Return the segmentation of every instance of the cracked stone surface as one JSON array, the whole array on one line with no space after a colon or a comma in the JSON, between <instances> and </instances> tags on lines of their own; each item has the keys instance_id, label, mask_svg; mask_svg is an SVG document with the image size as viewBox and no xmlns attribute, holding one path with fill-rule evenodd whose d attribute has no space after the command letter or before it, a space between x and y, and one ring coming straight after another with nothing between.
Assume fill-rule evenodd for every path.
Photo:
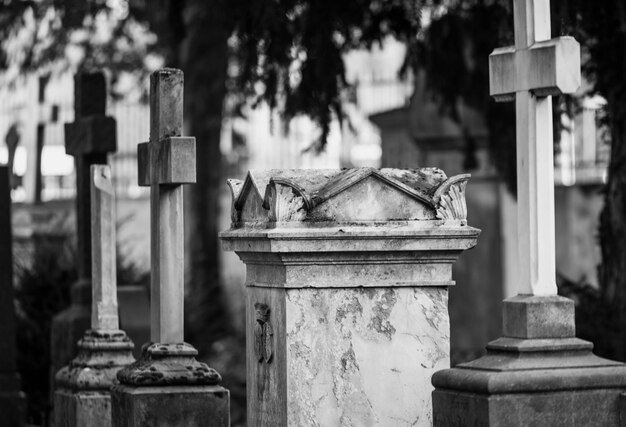
<instances>
[{"instance_id":1,"label":"cracked stone surface","mask_svg":"<svg viewBox=\"0 0 626 427\"><path fill-rule=\"evenodd\" d=\"M288 425L343 426L407 426L432 424L430 377L435 371L449 367L449 322L447 314L447 290L443 288L367 288L358 290L287 290L286 306L287 400Z\"/></svg>"}]
</instances>

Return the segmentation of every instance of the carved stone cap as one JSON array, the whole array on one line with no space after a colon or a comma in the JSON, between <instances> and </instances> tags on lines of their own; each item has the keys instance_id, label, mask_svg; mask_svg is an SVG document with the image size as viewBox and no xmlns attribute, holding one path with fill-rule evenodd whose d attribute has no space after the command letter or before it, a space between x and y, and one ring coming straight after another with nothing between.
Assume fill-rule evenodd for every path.
<instances>
[{"instance_id":1,"label":"carved stone cap","mask_svg":"<svg viewBox=\"0 0 626 427\"><path fill-rule=\"evenodd\" d=\"M284 170L250 171L244 181L230 179L228 183L232 193L232 228L238 228L254 226L269 227L276 223L298 226L325 223L354 224L399 221L431 221L436 225L466 225L467 212L465 198L465 187L470 175L466 174L449 178L438 168L395 169L355 168L340 170Z\"/></svg>"}]
</instances>

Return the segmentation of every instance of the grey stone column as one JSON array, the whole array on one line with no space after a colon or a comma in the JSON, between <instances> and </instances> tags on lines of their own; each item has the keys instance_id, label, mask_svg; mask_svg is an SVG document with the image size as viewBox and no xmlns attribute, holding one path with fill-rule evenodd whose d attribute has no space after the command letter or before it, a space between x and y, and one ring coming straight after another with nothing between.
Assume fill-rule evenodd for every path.
<instances>
[{"instance_id":1,"label":"grey stone column","mask_svg":"<svg viewBox=\"0 0 626 427\"><path fill-rule=\"evenodd\" d=\"M452 264L461 252L475 245L479 230L466 226L465 187L469 175L448 178L438 169L405 170L361 168L348 170L280 170L249 173L244 182L229 180L233 193L232 228L221 234L224 249L236 252L247 267L246 298L248 426L371 425L428 425L432 424L430 377L437 370L449 366L449 344L448 287L454 284L451 276Z\"/></svg>"}]
</instances>

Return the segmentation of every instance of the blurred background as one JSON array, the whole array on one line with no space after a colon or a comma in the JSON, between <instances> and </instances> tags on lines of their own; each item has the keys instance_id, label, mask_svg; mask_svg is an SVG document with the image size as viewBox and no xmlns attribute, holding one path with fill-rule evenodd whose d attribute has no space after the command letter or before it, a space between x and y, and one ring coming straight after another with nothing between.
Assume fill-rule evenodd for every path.
<instances>
[{"instance_id":1,"label":"blurred background","mask_svg":"<svg viewBox=\"0 0 626 427\"><path fill-rule=\"evenodd\" d=\"M49 412L50 319L70 304L69 289L76 277L75 206L76 184L74 159L65 153L64 123L74 122L74 74L85 71L105 71L109 88L107 114L117 119L117 152L109 156L118 200L118 279L121 323L139 348L149 337L149 188L137 186L136 145L149 137L148 75L163 66L181 68L185 74L185 135L196 136L198 181L186 189L186 340L200 350L201 358L219 371L231 392L233 425L245 424L244 292L245 270L235 254L221 252L216 234L230 226L230 197L225 178L243 178L249 169L379 167L440 167L446 174L473 173L467 189L468 223L483 230L477 247L461 257L454 270L456 285L450 290L452 365L481 356L488 341L501 335L501 300L515 294L517 273L515 198L515 128L513 104L496 104L489 99L488 55L494 48L512 43L512 0L258 0L0 0L0 162L11 166L18 357L31 425L47 425ZM578 336L593 341L599 355L626 361L626 111L626 6L619 0L552 0L552 36L572 35L582 44L584 84L575 96L554 98L555 178L556 193L558 282L560 293L576 300Z\"/></svg>"}]
</instances>

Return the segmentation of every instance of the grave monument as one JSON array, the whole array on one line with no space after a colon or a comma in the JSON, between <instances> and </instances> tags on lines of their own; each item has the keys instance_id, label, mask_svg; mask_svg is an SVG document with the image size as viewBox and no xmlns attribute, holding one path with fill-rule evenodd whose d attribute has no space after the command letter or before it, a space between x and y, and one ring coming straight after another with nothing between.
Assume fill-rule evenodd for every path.
<instances>
[{"instance_id":1,"label":"grave monument","mask_svg":"<svg viewBox=\"0 0 626 427\"><path fill-rule=\"evenodd\" d=\"M184 295L184 265L183 184L195 183L196 173L195 138L182 136L183 118L183 72L175 69L163 69L152 73L150 81L150 142L138 145L139 185L151 186L151 342L143 346L141 359L119 372L117 376L121 384L112 389L113 426L117 427L162 426L229 426L229 391L218 385L222 379L216 371L195 359L198 353L194 347L184 342L183 317Z\"/></svg>"},{"instance_id":2,"label":"grave monument","mask_svg":"<svg viewBox=\"0 0 626 427\"><path fill-rule=\"evenodd\" d=\"M434 426L484 425L489 426L556 426L619 425L619 394L626 389L626 365L600 358L592 354L592 343L575 338L574 301L557 296L555 261L554 171L553 158L552 95L575 92L580 84L580 46L571 36L551 39L549 0L514 0L515 46L495 50L490 57L490 77L491 95L498 101L516 101L519 270L520 274L518 295L503 302L503 337L489 343L484 357L435 374L432 381L436 389L433 393Z\"/></svg>"},{"instance_id":3,"label":"grave monument","mask_svg":"<svg viewBox=\"0 0 626 427\"><path fill-rule=\"evenodd\" d=\"M450 333L448 310L448 287L453 285L452 264L463 251L475 245L480 230L467 226L465 188L469 174L449 178L439 169L387 169L360 168L343 170L288 170L250 171L245 181L229 180L232 196L231 230L221 233L223 248L237 253L246 266L247 426L432 425L430 377L433 373L449 365Z\"/></svg>"},{"instance_id":4,"label":"grave monument","mask_svg":"<svg viewBox=\"0 0 626 427\"><path fill-rule=\"evenodd\" d=\"M101 73L81 73L76 75L74 88L75 110L75 121L65 125L65 137L66 153L75 157L76 184L77 188L76 199L76 214L77 260L78 280L71 288L71 306L53 318L51 333L51 373L52 377L77 354L77 343L90 326L91 316L91 286L92 274L91 251L91 230L90 195L91 183L90 166L96 164L107 165L107 154L116 151L116 124L114 119L106 116L106 102L107 96L105 76Z\"/></svg>"},{"instance_id":5,"label":"grave monument","mask_svg":"<svg viewBox=\"0 0 626 427\"><path fill-rule=\"evenodd\" d=\"M110 389L117 382L116 375L121 368L133 362L132 350L134 346L124 331L119 328L116 275L115 199L110 167L103 165L91 165L91 186L92 304L91 329L86 332L78 344L79 349L78 356L56 374L56 390L54 399L55 415L55 427L77 427L81 426L104 427L111 427L111 406Z\"/></svg>"}]
</instances>

